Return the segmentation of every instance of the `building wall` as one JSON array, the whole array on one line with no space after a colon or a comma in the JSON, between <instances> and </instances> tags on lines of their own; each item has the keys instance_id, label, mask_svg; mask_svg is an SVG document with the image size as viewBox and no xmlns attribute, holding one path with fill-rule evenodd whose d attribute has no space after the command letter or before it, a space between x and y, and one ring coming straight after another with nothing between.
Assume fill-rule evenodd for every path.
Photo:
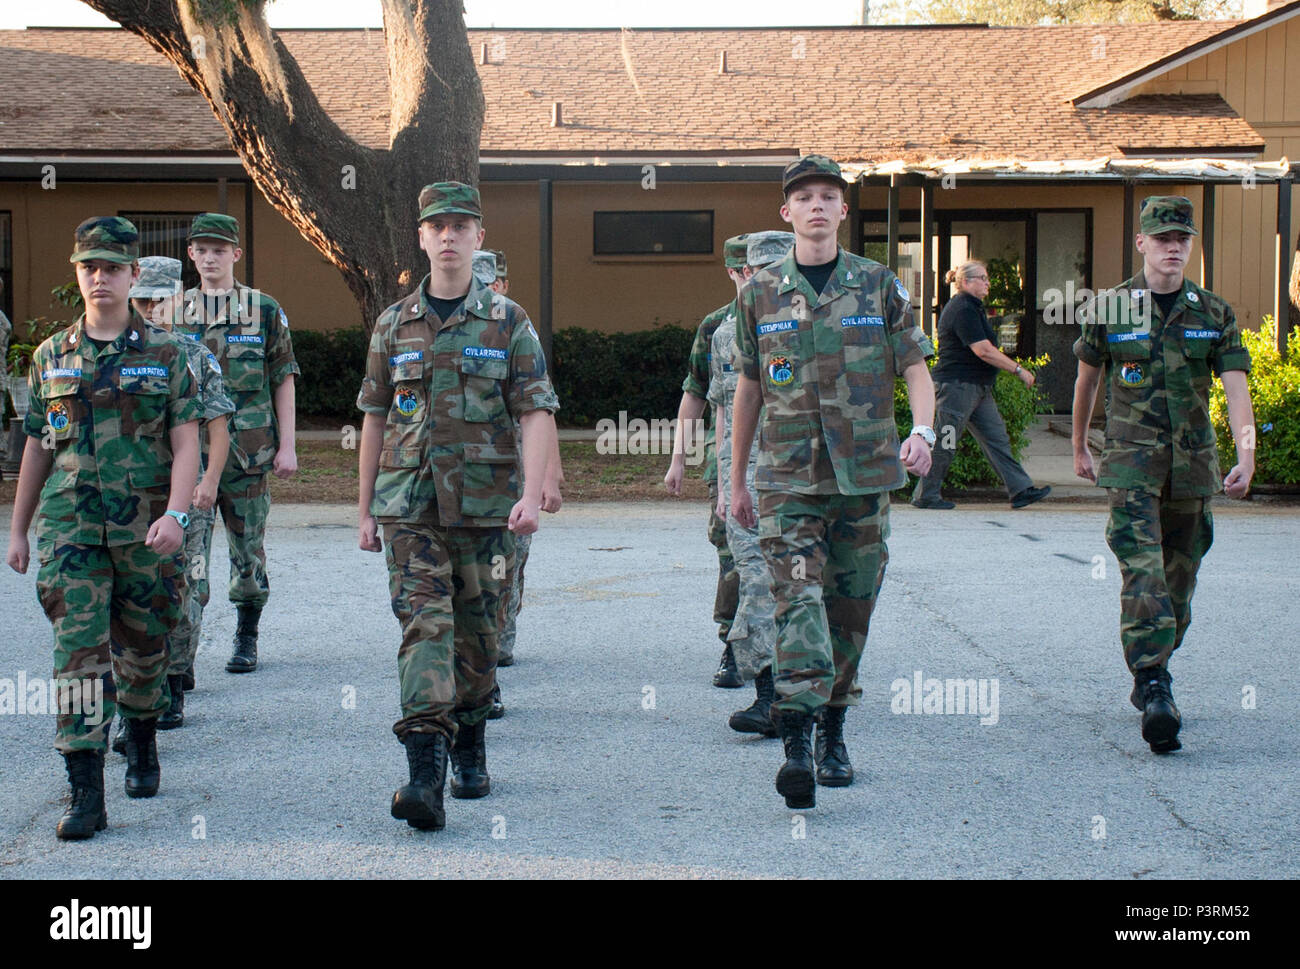
<instances>
[{"instance_id":1,"label":"building wall","mask_svg":"<svg viewBox=\"0 0 1300 969\"><path fill-rule=\"evenodd\" d=\"M1262 160L1300 159L1300 17L1293 18L1215 51L1152 80L1134 93L1218 93L1266 140ZM1220 186L1216 191L1216 258L1215 289L1233 304L1239 319L1247 326L1258 326L1262 316L1274 312L1276 290L1274 280L1277 192L1271 183L1260 182L1253 186ZM1292 253L1300 227L1300 193L1293 189L1290 244Z\"/></svg>"}]
</instances>

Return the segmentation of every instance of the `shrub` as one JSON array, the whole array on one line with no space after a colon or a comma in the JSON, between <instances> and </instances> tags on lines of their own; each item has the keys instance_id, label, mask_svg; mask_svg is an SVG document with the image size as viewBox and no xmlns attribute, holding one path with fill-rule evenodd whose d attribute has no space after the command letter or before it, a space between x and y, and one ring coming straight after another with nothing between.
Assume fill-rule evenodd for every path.
<instances>
[{"instance_id":1,"label":"shrub","mask_svg":"<svg viewBox=\"0 0 1300 969\"><path fill-rule=\"evenodd\" d=\"M674 325L662 325L649 330L623 333L604 333L573 326L554 332L552 348L552 378L562 406L558 416L566 426L592 427L602 418L616 419L620 410L644 419L669 418L676 415L695 331Z\"/></svg>"},{"instance_id":2,"label":"shrub","mask_svg":"<svg viewBox=\"0 0 1300 969\"><path fill-rule=\"evenodd\" d=\"M363 378L369 340L360 326L329 331L296 330L292 336L295 356L302 373L295 381L296 409L298 413L315 417L352 419L359 413L354 405Z\"/></svg>"},{"instance_id":3,"label":"shrub","mask_svg":"<svg viewBox=\"0 0 1300 969\"><path fill-rule=\"evenodd\" d=\"M1252 366L1248 379L1256 427L1255 480L1272 484L1300 484L1300 392L1300 327L1294 328L1289 335L1287 360L1281 360L1276 348L1276 320L1271 316L1265 316L1259 331L1241 330L1242 342L1250 353ZM1214 381L1210 398L1211 413L1224 473L1236 463L1236 449L1229 424L1225 396L1220 382Z\"/></svg>"},{"instance_id":4,"label":"shrub","mask_svg":"<svg viewBox=\"0 0 1300 969\"><path fill-rule=\"evenodd\" d=\"M1020 379L1005 371L999 371L992 394L1006 426L1013 456L1019 461L1028 442L1027 430L1038 414L1047 410L1047 405L1035 388L1027 388ZM1000 485L1001 481L971 434L964 432L944 480L945 489L959 489L973 486ZM905 381L898 379L895 386L894 407L900 440L910 433L912 420ZM1027 369L1036 370L1046 365L1050 358L1044 355L1019 362ZM939 438L936 447L941 446L943 429L936 426L935 430ZM916 484L916 477L908 475L908 491ZM936 356L930 360L931 368L937 360Z\"/></svg>"}]
</instances>

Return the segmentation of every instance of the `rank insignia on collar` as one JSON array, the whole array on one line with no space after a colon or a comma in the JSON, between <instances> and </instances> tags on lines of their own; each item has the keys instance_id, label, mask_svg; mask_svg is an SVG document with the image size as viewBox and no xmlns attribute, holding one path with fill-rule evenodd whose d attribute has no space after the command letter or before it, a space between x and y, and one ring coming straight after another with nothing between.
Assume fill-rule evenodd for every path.
<instances>
[{"instance_id":1,"label":"rank insignia on collar","mask_svg":"<svg viewBox=\"0 0 1300 969\"><path fill-rule=\"evenodd\" d=\"M1188 290L1185 295L1188 302L1193 303L1199 303L1199 298L1198 294L1194 291Z\"/></svg>"},{"instance_id":2,"label":"rank insignia on collar","mask_svg":"<svg viewBox=\"0 0 1300 969\"><path fill-rule=\"evenodd\" d=\"M1136 302L1145 294L1146 290L1140 289L1134 289L1130 290L1130 298Z\"/></svg>"},{"instance_id":3,"label":"rank insignia on collar","mask_svg":"<svg viewBox=\"0 0 1300 969\"><path fill-rule=\"evenodd\" d=\"M789 285L790 281L790 277L788 275L784 275L782 281L782 285Z\"/></svg>"}]
</instances>

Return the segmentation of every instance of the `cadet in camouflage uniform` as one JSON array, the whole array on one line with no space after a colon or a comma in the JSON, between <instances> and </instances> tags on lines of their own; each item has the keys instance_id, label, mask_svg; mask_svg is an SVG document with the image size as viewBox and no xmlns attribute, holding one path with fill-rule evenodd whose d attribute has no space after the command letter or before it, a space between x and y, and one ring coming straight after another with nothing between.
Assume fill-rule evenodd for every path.
<instances>
[{"instance_id":1,"label":"cadet in camouflage uniform","mask_svg":"<svg viewBox=\"0 0 1300 969\"><path fill-rule=\"evenodd\" d=\"M202 212L191 223L188 253L201 276L201 286L185 292L184 316L177 330L195 338L214 354L223 374L225 390L237 408L231 419L231 448L221 476L216 505L226 529L230 560L229 598L237 610L237 625L227 672L242 673L257 669L258 622L269 595L264 539L270 504L268 472L287 479L297 470L294 377L301 372L294 357L287 316L273 297L235 282L234 265L241 257L238 221L229 215ZM207 602L212 525L208 525L203 542L204 571L198 578L201 601Z\"/></svg>"},{"instance_id":2,"label":"cadet in camouflage uniform","mask_svg":"<svg viewBox=\"0 0 1300 969\"><path fill-rule=\"evenodd\" d=\"M54 628L54 679L78 685L84 695L102 687L103 703L97 711L73 700L59 711L55 747L65 756L73 798L55 830L61 839L89 838L107 826L102 767L109 725L118 708L128 720L126 792L130 797L153 797L161 783L155 736L157 717L168 709L166 637L177 621L184 574L179 556L198 467L197 421L202 414L194 376L178 343L131 312L127 294L137 272L138 232L128 220L110 217L89 219L77 227L72 258L86 311L73 325L43 342L34 353L29 375L31 408L23 428L28 436L15 500L7 563L24 574L30 561L27 529L36 513L39 599Z\"/></svg>"},{"instance_id":3,"label":"cadet in camouflage uniform","mask_svg":"<svg viewBox=\"0 0 1300 969\"><path fill-rule=\"evenodd\" d=\"M1106 541L1118 559L1122 576L1120 637L1127 666L1135 680L1130 702L1142 712L1141 734L1154 753L1178 751L1181 717L1172 697L1168 660L1187 634L1198 567L1214 538L1210 498L1222 488L1230 497L1245 497L1254 471L1254 421L1247 380L1251 360L1241 341L1233 310L1224 300L1183 277L1195 230L1192 204L1187 198L1152 196L1143 201L1136 245L1144 260L1143 270L1116 289L1096 295L1073 350L1079 361L1073 408L1073 444L1076 474L1107 488L1110 510ZM1213 373L1223 383L1238 462L1220 484L1217 446L1207 401ZM1106 432L1100 467L1095 472L1086 437L1102 376L1107 379Z\"/></svg>"},{"instance_id":4,"label":"cadet in camouflage uniform","mask_svg":"<svg viewBox=\"0 0 1300 969\"><path fill-rule=\"evenodd\" d=\"M837 229L846 216L845 183L835 162L812 154L790 164L784 172L782 217L794 227L796 247L783 261L758 272L740 292L737 336L741 372L733 403L732 513L744 527L759 526L760 545L771 570L776 603L775 714L787 757L775 783L790 808L814 807L815 789L811 744L814 713L817 721L816 782L830 787L851 784L854 775L842 737L845 708L858 702L856 675L887 561L889 494L907 481L904 469L923 476L930 464L934 391L924 359L934 351L912 317L908 293L889 269L837 247ZM905 377L912 412L919 423L900 448L892 410L895 376ZM744 469L762 409L757 475L758 515L746 486Z\"/></svg>"},{"instance_id":5,"label":"cadet in camouflage uniform","mask_svg":"<svg viewBox=\"0 0 1300 969\"><path fill-rule=\"evenodd\" d=\"M664 481L669 494L680 496L688 441L693 441L701 418L705 411L710 380L710 351L713 335L721 325L734 326L736 305L733 301L707 315L700 323L692 346L678 414L673 454ZM708 539L718 552L719 574L715 596L714 617L724 648L718 668L713 677L713 685L722 688L739 688L745 683L738 669L729 637L739 600L739 576L727 542L725 522L717 517L716 470L716 454L713 423L709 423L706 430L704 475L709 487L710 511ZM724 246L724 266L728 273L744 270L746 265L746 235L726 239Z\"/></svg>"},{"instance_id":6,"label":"cadet in camouflage uniform","mask_svg":"<svg viewBox=\"0 0 1300 969\"><path fill-rule=\"evenodd\" d=\"M190 519L183 556L187 577L180 618L169 639L169 664L167 681L172 704L159 720L158 729L174 729L184 725L184 692L193 688L193 667L200 636L203 610L207 605L209 585L204 579L208 568L207 554L215 519L215 502L229 450L229 417L236 408L225 392L220 367L214 354L191 337L177 332L175 337L184 349L191 372L199 375L198 395L203 408L200 430L200 475L188 513ZM140 259L141 275L129 292L136 312L160 328L171 332L180 314L183 289L181 261L161 256Z\"/></svg>"},{"instance_id":7,"label":"cadet in camouflage uniform","mask_svg":"<svg viewBox=\"0 0 1300 969\"><path fill-rule=\"evenodd\" d=\"M419 240L431 263L417 291L387 309L376 321L357 405L365 413L359 459L359 544L363 550L381 551L378 528L383 525L393 610L403 628L398 660L403 715L393 729L406 748L411 781L393 795L392 815L419 829L444 827L443 789L450 741L453 764L452 797L473 799L490 793L484 741L515 535L536 531L545 465L555 437L553 412L559 409L536 332L522 308L472 276L470 257L483 238L479 191L458 181L426 185L419 197ZM517 461L521 442L527 482L521 487Z\"/></svg>"},{"instance_id":8,"label":"cadet in camouflage uniform","mask_svg":"<svg viewBox=\"0 0 1300 969\"><path fill-rule=\"evenodd\" d=\"M12 324L2 310L0 310L0 457L7 456L7 437L4 426L3 415L5 411L9 385L9 376L7 362L7 354L12 328ZM4 282L0 278L0 297L4 291Z\"/></svg>"},{"instance_id":9,"label":"cadet in camouflage uniform","mask_svg":"<svg viewBox=\"0 0 1300 969\"><path fill-rule=\"evenodd\" d=\"M726 523L727 542L739 577L739 601L728 638L742 679L755 682L756 699L750 707L732 714L728 725L739 732L777 736L769 713L775 697L771 666L775 637L774 609L770 572L761 552L757 529L742 527L727 511L730 493L732 403L739 370L736 349L736 326L718 326L711 343L709 400L715 408L716 447L718 471L716 515ZM795 241L792 232L757 232L747 236L747 266L742 270L729 270L738 292L757 269L785 258ZM755 502L754 479L757 463L757 440L751 448L745 474L746 486Z\"/></svg>"}]
</instances>

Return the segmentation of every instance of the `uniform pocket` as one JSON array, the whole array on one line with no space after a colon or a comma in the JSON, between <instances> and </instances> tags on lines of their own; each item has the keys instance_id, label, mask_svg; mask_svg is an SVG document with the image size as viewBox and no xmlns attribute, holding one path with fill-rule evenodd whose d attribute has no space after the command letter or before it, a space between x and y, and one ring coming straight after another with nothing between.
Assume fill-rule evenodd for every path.
<instances>
[{"instance_id":1,"label":"uniform pocket","mask_svg":"<svg viewBox=\"0 0 1300 969\"><path fill-rule=\"evenodd\" d=\"M141 373L145 368L122 368L119 375L118 384L121 395L122 432L124 436L155 438L162 436L165 431L166 411L170 388L167 375L157 372ZM146 368L151 371L157 371L161 368Z\"/></svg>"},{"instance_id":2,"label":"uniform pocket","mask_svg":"<svg viewBox=\"0 0 1300 969\"><path fill-rule=\"evenodd\" d=\"M900 465L898 456L900 447L895 423L892 418L852 420L854 444L853 472L855 484L860 487L870 487L890 484L897 479Z\"/></svg>"},{"instance_id":3,"label":"uniform pocket","mask_svg":"<svg viewBox=\"0 0 1300 969\"><path fill-rule=\"evenodd\" d=\"M464 444L461 512L464 516L475 518L507 518L518 497L517 452L483 444Z\"/></svg>"},{"instance_id":4,"label":"uniform pocket","mask_svg":"<svg viewBox=\"0 0 1300 969\"><path fill-rule=\"evenodd\" d=\"M503 421L508 417L500 383L508 378L509 364L507 359L483 358L463 356L459 362L464 381L464 410L463 419L467 422L479 423Z\"/></svg>"},{"instance_id":5,"label":"uniform pocket","mask_svg":"<svg viewBox=\"0 0 1300 969\"><path fill-rule=\"evenodd\" d=\"M78 393L81 383L79 379L57 379L43 382L41 386L41 397L45 405L45 413L46 431L55 442L72 440L76 438L79 424L84 414L83 406Z\"/></svg>"},{"instance_id":6,"label":"uniform pocket","mask_svg":"<svg viewBox=\"0 0 1300 969\"><path fill-rule=\"evenodd\" d=\"M239 343L229 342L227 346L224 384L226 389L242 394L257 392L265 384L265 351L262 343Z\"/></svg>"}]
</instances>

